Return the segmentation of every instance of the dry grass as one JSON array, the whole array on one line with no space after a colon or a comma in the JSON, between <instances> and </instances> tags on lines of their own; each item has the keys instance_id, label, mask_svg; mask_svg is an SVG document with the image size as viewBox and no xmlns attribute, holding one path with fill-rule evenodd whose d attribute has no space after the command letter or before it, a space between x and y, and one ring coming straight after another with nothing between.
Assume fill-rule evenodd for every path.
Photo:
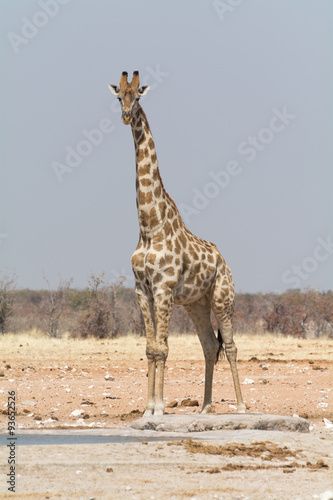
<instances>
[{"instance_id":1,"label":"dry grass","mask_svg":"<svg viewBox=\"0 0 333 500\"><path fill-rule=\"evenodd\" d=\"M145 357L145 337L139 337L131 335L110 340L98 340L94 338L72 340L66 337L54 339L41 335L37 330L17 334L6 334L0 338L0 346L2 353L2 361L13 359L32 360L36 363L46 364L48 360L60 361L98 358L99 362L108 358L112 360L138 360ZM322 337L318 339L296 339L292 337L284 337L277 335L265 334L259 335L236 335L235 339L238 349L238 359L247 361L254 357L263 360L270 358L284 361L293 359L298 360L306 359L313 360L333 360L333 339ZM203 353L196 335L170 335L169 340L169 359L173 361L184 360L203 360Z\"/></svg>"}]
</instances>

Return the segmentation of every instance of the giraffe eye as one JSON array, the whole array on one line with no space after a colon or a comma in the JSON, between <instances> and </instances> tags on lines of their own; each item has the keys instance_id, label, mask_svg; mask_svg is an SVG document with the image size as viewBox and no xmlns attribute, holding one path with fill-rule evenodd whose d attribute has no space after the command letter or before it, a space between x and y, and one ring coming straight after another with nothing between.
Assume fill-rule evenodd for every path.
<instances>
[{"instance_id":1,"label":"giraffe eye","mask_svg":"<svg viewBox=\"0 0 333 500\"><path fill-rule=\"evenodd\" d=\"M116 98L120 101L121 101L121 98L119 97Z\"/></svg>"}]
</instances>

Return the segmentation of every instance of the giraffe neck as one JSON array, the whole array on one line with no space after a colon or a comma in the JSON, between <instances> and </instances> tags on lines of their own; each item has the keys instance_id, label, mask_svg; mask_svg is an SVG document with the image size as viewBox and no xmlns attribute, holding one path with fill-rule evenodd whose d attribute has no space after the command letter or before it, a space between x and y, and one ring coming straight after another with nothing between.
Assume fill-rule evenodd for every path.
<instances>
[{"instance_id":1,"label":"giraffe neck","mask_svg":"<svg viewBox=\"0 0 333 500\"><path fill-rule=\"evenodd\" d=\"M140 229L141 233L149 233L159 228L164 222L166 218L166 212L168 204L168 197L163 185L158 166L154 143L148 122L140 104L131 124L135 147L136 165L136 197L138 214Z\"/></svg>"}]
</instances>

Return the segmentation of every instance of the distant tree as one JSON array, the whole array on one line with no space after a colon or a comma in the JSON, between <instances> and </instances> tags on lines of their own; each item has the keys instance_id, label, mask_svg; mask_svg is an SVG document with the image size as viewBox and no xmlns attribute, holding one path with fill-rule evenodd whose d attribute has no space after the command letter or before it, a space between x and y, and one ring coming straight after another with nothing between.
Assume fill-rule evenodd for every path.
<instances>
[{"instance_id":1,"label":"distant tree","mask_svg":"<svg viewBox=\"0 0 333 500\"><path fill-rule=\"evenodd\" d=\"M40 305L40 310L47 332L50 337L58 337L60 330L60 321L68 305L68 295L72 282L72 278L67 281L65 281L60 277L58 286L56 290L52 290L48 278L43 274L43 279L47 284L48 290Z\"/></svg>"},{"instance_id":2,"label":"distant tree","mask_svg":"<svg viewBox=\"0 0 333 500\"><path fill-rule=\"evenodd\" d=\"M271 332L278 332L287 335L291 335L297 337L306 337L307 329L311 315L308 305L308 297L306 293L302 293L297 290L288 290L288 291L280 295L273 296L271 310L264 314L263 318L266 323L267 330Z\"/></svg>"},{"instance_id":3,"label":"distant tree","mask_svg":"<svg viewBox=\"0 0 333 500\"><path fill-rule=\"evenodd\" d=\"M15 295L16 287L17 275L13 272L7 271L0 279L0 328L2 335L7 331L8 320L13 314L14 299Z\"/></svg>"},{"instance_id":4,"label":"distant tree","mask_svg":"<svg viewBox=\"0 0 333 500\"><path fill-rule=\"evenodd\" d=\"M119 292L123 285L125 278L121 277L118 282L107 285L104 282L104 273L97 275L91 274L89 284L90 299L82 316L79 320L78 326L73 329L71 333L71 337L81 337L85 338L91 336L99 338L115 337L119 334L120 328L120 322L118 296Z\"/></svg>"}]
</instances>

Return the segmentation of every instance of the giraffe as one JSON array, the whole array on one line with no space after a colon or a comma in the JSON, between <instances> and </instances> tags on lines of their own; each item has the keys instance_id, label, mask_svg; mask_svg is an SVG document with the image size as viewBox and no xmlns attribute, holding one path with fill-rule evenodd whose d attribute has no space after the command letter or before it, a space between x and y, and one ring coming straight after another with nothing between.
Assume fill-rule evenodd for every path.
<instances>
[{"instance_id":1,"label":"giraffe","mask_svg":"<svg viewBox=\"0 0 333 500\"><path fill-rule=\"evenodd\" d=\"M144 416L163 415L165 407L163 400L164 372L168 351L168 329L173 304L183 305L194 324L203 350L205 361L205 376L204 399L201 413L211 412L212 396L212 386L214 366L224 348L231 369L236 396L238 413L245 413L246 409L241 392L236 362L237 349L233 340L232 321L235 293L232 274L226 262L214 244L194 236L186 227L173 200L164 188L158 165L154 142L147 118L139 102L140 98L148 93L149 86L140 86L138 71L134 71L132 81L128 83L128 72L122 72L119 85L109 85L109 89L120 101L123 123L131 126L135 149L136 167L136 200L140 230L139 241L131 259L135 280L135 289L144 320L146 333L146 354L148 362L148 396ZM218 325L218 336L215 335L211 322L211 309L215 315Z\"/></svg>"}]
</instances>

